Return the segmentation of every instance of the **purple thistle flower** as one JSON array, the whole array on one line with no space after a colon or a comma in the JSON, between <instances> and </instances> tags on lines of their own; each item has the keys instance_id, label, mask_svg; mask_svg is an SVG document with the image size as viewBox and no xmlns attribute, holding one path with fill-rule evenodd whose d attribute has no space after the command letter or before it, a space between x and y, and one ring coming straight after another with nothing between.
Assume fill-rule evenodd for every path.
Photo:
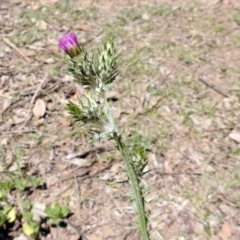
<instances>
[{"instance_id":1,"label":"purple thistle flower","mask_svg":"<svg viewBox=\"0 0 240 240\"><path fill-rule=\"evenodd\" d=\"M76 36L75 33L71 32L65 35L61 38L59 39L58 44L60 48L68 54L71 58L75 57L80 54L81 50L81 48L79 44Z\"/></svg>"}]
</instances>

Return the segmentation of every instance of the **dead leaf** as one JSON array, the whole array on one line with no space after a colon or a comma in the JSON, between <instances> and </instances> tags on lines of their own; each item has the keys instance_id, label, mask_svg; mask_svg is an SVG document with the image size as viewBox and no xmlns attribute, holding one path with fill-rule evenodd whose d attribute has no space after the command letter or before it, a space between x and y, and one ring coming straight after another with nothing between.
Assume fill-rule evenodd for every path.
<instances>
[{"instance_id":1,"label":"dead leaf","mask_svg":"<svg viewBox=\"0 0 240 240\"><path fill-rule=\"evenodd\" d=\"M10 166L12 167L9 167L8 171L10 172L14 172L18 170L19 168L17 163L15 162Z\"/></svg>"},{"instance_id":2,"label":"dead leaf","mask_svg":"<svg viewBox=\"0 0 240 240\"><path fill-rule=\"evenodd\" d=\"M229 134L229 138L239 143L240 141L240 132L234 131L233 131Z\"/></svg>"},{"instance_id":3,"label":"dead leaf","mask_svg":"<svg viewBox=\"0 0 240 240\"><path fill-rule=\"evenodd\" d=\"M59 1L60 0L40 0L41 4L44 5L52 5Z\"/></svg>"},{"instance_id":4,"label":"dead leaf","mask_svg":"<svg viewBox=\"0 0 240 240\"><path fill-rule=\"evenodd\" d=\"M24 122L25 120L25 118L19 117L16 115L14 116L13 117L13 122L16 126L17 125Z\"/></svg>"},{"instance_id":5,"label":"dead leaf","mask_svg":"<svg viewBox=\"0 0 240 240\"><path fill-rule=\"evenodd\" d=\"M70 160L65 160L64 162L70 163L79 167L86 167L92 165L92 162L87 159L83 158L74 158Z\"/></svg>"},{"instance_id":6,"label":"dead leaf","mask_svg":"<svg viewBox=\"0 0 240 240\"><path fill-rule=\"evenodd\" d=\"M5 84L6 86L9 81L10 77L6 75L2 75L0 79L1 83L0 81L0 89L4 88ZM2 91L1 94L2 96Z\"/></svg>"},{"instance_id":7,"label":"dead leaf","mask_svg":"<svg viewBox=\"0 0 240 240\"><path fill-rule=\"evenodd\" d=\"M2 112L4 112L10 107L12 103L12 99L8 99L10 98L7 99L3 101Z\"/></svg>"},{"instance_id":8,"label":"dead leaf","mask_svg":"<svg viewBox=\"0 0 240 240\"><path fill-rule=\"evenodd\" d=\"M44 217L47 215L44 212L44 211L46 207L47 206L43 203L35 202L33 207L32 209L33 219L36 221L40 221L42 217Z\"/></svg>"},{"instance_id":9,"label":"dead leaf","mask_svg":"<svg viewBox=\"0 0 240 240\"><path fill-rule=\"evenodd\" d=\"M33 110L33 114L36 118L40 118L43 117L46 111L46 105L45 101L41 99L37 99L37 100L34 106Z\"/></svg>"},{"instance_id":10,"label":"dead leaf","mask_svg":"<svg viewBox=\"0 0 240 240\"><path fill-rule=\"evenodd\" d=\"M209 165L208 164L205 168L205 171L208 172L215 172L215 168L213 166Z\"/></svg>"},{"instance_id":11,"label":"dead leaf","mask_svg":"<svg viewBox=\"0 0 240 240\"><path fill-rule=\"evenodd\" d=\"M36 55L36 51L24 48L19 48L19 49L24 56L28 57L32 57Z\"/></svg>"},{"instance_id":12,"label":"dead leaf","mask_svg":"<svg viewBox=\"0 0 240 240\"><path fill-rule=\"evenodd\" d=\"M173 171L173 166L170 161L166 160L164 163L165 172L168 173L172 173Z\"/></svg>"},{"instance_id":13,"label":"dead leaf","mask_svg":"<svg viewBox=\"0 0 240 240\"><path fill-rule=\"evenodd\" d=\"M228 221L226 221L222 226L219 232L218 233L218 237L223 240L228 240L229 238L229 236L230 238L232 234L231 231L231 227Z\"/></svg>"},{"instance_id":14,"label":"dead leaf","mask_svg":"<svg viewBox=\"0 0 240 240\"><path fill-rule=\"evenodd\" d=\"M43 62L48 64L53 63L56 61L52 58L47 58L49 59L44 59Z\"/></svg>"},{"instance_id":15,"label":"dead leaf","mask_svg":"<svg viewBox=\"0 0 240 240\"><path fill-rule=\"evenodd\" d=\"M77 26L76 29L83 30L83 31L87 31L91 30L91 26L89 25L79 25L81 26Z\"/></svg>"}]
</instances>

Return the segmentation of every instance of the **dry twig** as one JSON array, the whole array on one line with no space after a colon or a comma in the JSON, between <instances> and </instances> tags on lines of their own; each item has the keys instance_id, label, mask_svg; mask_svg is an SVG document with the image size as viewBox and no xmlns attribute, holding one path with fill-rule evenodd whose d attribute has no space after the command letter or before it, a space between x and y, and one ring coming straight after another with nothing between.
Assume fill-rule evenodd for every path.
<instances>
[{"instance_id":1,"label":"dry twig","mask_svg":"<svg viewBox=\"0 0 240 240\"><path fill-rule=\"evenodd\" d=\"M65 222L66 223L75 230L78 235L80 235L78 236L83 238L81 239L89 240L86 236L85 232L78 227L73 224L69 219L66 219Z\"/></svg>"},{"instance_id":2,"label":"dry twig","mask_svg":"<svg viewBox=\"0 0 240 240\"><path fill-rule=\"evenodd\" d=\"M100 30L97 34L87 41L87 42L83 44L84 46L90 43L91 42L103 33L103 30Z\"/></svg>"},{"instance_id":3,"label":"dry twig","mask_svg":"<svg viewBox=\"0 0 240 240\"><path fill-rule=\"evenodd\" d=\"M198 79L208 87L212 89L219 94L227 98L228 98L228 95L224 93L212 85L211 85L204 80L204 79L199 77Z\"/></svg>"},{"instance_id":4,"label":"dry twig","mask_svg":"<svg viewBox=\"0 0 240 240\"><path fill-rule=\"evenodd\" d=\"M4 131L0 131L1 134L17 134L30 133L34 133L39 132L37 130L33 129L28 129L26 130L16 130Z\"/></svg>"},{"instance_id":5,"label":"dry twig","mask_svg":"<svg viewBox=\"0 0 240 240\"><path fill-rule=\"evenodd\" d=\"M16 45L11 42L10 41L9 39L5 38L3 38L3 41L9 46L17 52L27 63L30 63L30 59L26 56L18 49Z\"/></svg>"}]
</instances>

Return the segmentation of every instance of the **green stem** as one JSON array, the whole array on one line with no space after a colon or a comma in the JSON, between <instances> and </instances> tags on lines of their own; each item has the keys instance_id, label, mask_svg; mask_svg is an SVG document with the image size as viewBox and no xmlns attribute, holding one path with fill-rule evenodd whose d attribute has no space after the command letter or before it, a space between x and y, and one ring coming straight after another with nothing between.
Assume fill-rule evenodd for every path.
<instances>
[{"instance_id":1,"label":"green stem","mask_svg":"<svg viewBox=\"0 0 240 240\"><path fill-rule=\"evenodd\" d=\"M149 235L147 229L147 219L144 206L144 200L142 192L142 190L139 185L139 181L135 171L134 168L133 164L131 162L131 157L125 145L122 141L121 135L117 134L119 133L114 132L113 135L115 141L116 141L118 148L121 153L123 157L127 173L129 178L130 184L132 188L134 200L136 204L137 221L138 221L141 238L143 240L150 240Z\"/></svg>"},{"instance_id":2,"label":"green stem","mask_svg":"<svg viewBox=\"0 0 240 240\"><path fill-rule=\"evenodd\" d=\"M147 219L144 204L144 198L143 196L141 187L139 185L139 179L135 171L134 167L132 163L132 157L124 143L123 143L121 135L118 130L117 126L110 107L108 102L105 96L105 92L102 92L102 94L101 98L103 101L104 107L103 105L103 110L106 117L109 123L109 124L113 126L112 133L113 138L116 142L118 150L120 151L123 157L126 170L132 190L133 196L133 200L136 205L135 211L137 216L138 228L140 232L141 238L141 240L150 240L148 231L147 230Z\"/></svg>"}]
</instances>

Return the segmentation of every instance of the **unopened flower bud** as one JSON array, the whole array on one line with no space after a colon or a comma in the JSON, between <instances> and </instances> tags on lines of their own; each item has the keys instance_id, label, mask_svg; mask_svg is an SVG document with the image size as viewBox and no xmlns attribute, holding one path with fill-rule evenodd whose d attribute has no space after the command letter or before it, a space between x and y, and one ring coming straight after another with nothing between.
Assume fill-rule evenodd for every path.
<instances>
[{"instance_id":1,"label":"unopened flower bud","mask_svg":"<svg viewBox=\"0 0 240 240\"><path fill-rule=\"evenodd\" d=\"M76 36L75 33L71 32L65 35L61 38L60 39L58 43L59 47L64 51L72 58L78 56L81 52L81 48L79 44Z\"/></svg>"}]
</instances>

